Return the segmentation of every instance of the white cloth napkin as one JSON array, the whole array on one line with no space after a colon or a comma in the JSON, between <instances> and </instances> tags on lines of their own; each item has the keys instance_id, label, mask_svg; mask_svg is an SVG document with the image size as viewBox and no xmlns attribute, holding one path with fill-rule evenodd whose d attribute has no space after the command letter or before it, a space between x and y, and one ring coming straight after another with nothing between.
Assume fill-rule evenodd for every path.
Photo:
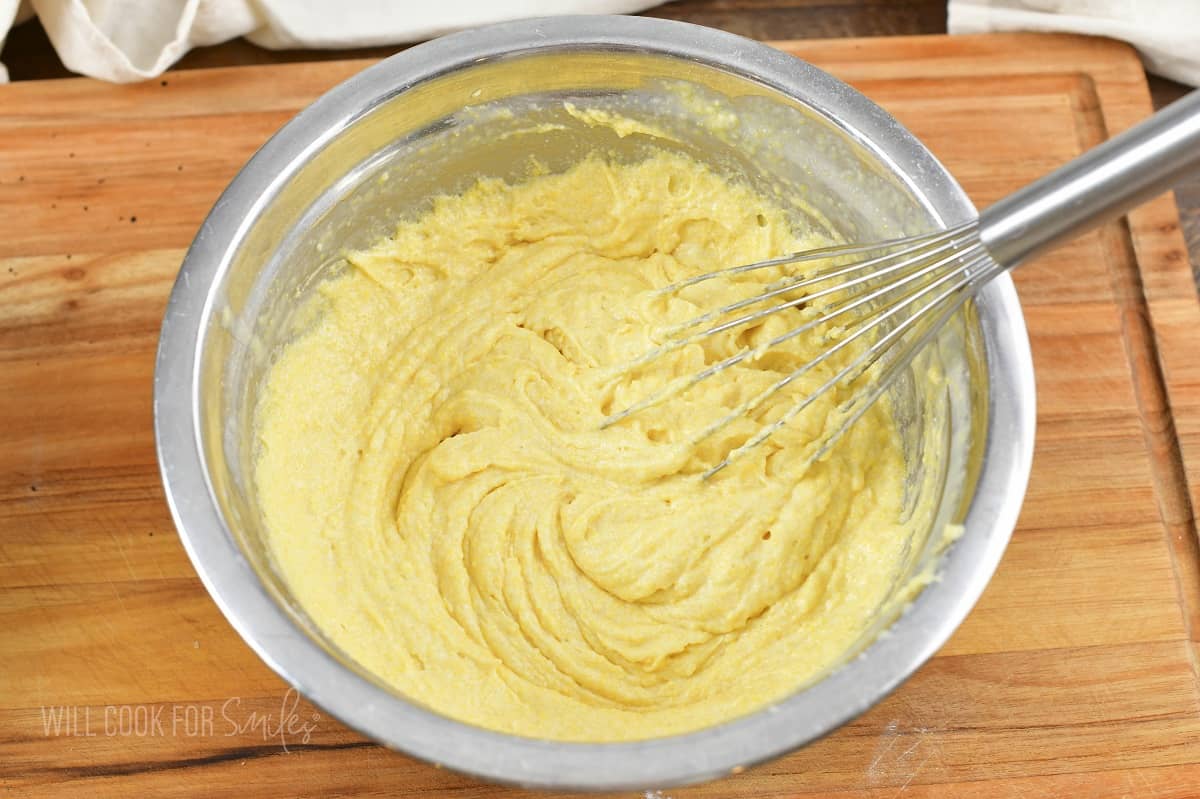
<instances>
[{"instance_id":1,"label":"white cloth napkin","mask_svg":"<svg viewBox=\"0 0 1200 799\"><path fill-rule=\"evenodd\" d=\"M241 36L265 48L347 48L419 41L463 28L506 20L558 14L630 13L660 4L662 0L383 0L81 0L0 0L0 48L12 25L36 14L63 63L73 71L112 82L132 82L157 76L193 47L214 44ZM7 71L0 63L0 82L7 80Z\"/></svg>"},{"instance_id":2,"label":"white cloth napkin","mask_svg":"<svg viewBox=\"0 0 1200 799\"><path fill-rule=\"evenodd\" d=\"M1149 71L1192 85L1200 85L1200 0L950 0L948 26L951 33L1025 30L1082 33L1121 39L1137 47Z\"/></svg>"},{"instance_id":3,"label":"white cloth napkin","mask_svg":"<svg viewBox=\"0 0 1200 799\"><path fill-rule=\"evenodd\" d=\"M243 36L266 48L343 48L418 41L458 29L508 19L566 13L631 13L659 4L663 0L336 0L31 0L0 0L0 49L10 27L36 13L63 63L75 72L114 82L131 82L157 76L192 48ZM1200 0L949 0L949 28L952 33L1019 30L1078 32L1124 39L1139 49L1150 71L1200 86ZM7 80L6 68L0 63L0 82Z\"/></svg>"}]
</instances>

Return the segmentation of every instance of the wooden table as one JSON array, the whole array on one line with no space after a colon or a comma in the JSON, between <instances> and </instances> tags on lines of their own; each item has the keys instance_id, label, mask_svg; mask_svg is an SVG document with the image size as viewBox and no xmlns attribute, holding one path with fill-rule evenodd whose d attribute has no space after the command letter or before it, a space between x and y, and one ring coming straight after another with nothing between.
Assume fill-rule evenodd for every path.
<instances>
[{"instance_id":1,"label":"wooden table","mask_svg":"<svg viewBox=\"0 0 1200 799\"><path fill-rule=\"evenodd\" d=\"M300 700L236 637L201 586L176 537L159 487L151 427L150 383L158 324L184 248L216 195L256 146L314 96L367 64L362 60L182 71L152 83L117 88L91 81L24 82L0 89L0 703L0 796L428 795L530 797L528 793L491 788L381 749ZM811 796L869 799L900 794L957 799L1008 795L1197 797L1200 784L1200 570L1193 509L1200 503L1200 312L1171 203L1164 197L1016 273L1038 375L1039 429L1031 486L1012 545L977 608L939 654L889 699L824 741L734 778L664 794L672 797ZM933 149L981 205L1134 123L1150 110L1143 74L1126 48L1097 39L1000 37L787 42L782 44L881 101ZM1038 60L1013 57L1035 48Z\"/></svg>"},{"instance_id":2,"label":"wooden table","mask_svg":"<svg viewBox=\"0 0 1200 799\"><path fill-rule=\"evenodd\" d=\"M883 3L870 0L677 0L647 11L645 15L691 22L725 30L756 39L794 40L946 33L946 0L892 0ZM300 50L268 51L240 40L189 52L173 69L185 69L288 62L384 57L404 48L400 46L324 51ZM70 74L59 61L39 24L35 21L14 29L0 57L13 81L65 77ZM1175 193L1194 277L1200 286L1200 175L1178 187ZM1151 75L1149 82L1156 109L1184 95L1189 87Z\"/></svg>"}]
</instances>

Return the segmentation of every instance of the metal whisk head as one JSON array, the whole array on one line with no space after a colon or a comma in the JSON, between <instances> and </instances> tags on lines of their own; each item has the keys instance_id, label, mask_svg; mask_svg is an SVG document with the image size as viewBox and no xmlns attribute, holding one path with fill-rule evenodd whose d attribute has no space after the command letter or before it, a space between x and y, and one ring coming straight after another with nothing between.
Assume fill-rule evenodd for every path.
<instances>
[{"instance_id":1,"label":"metal whisk head","mask_svg":"<svg viewBox=\"0 0 1200 799\"><path fill-rule=\"evenodd\" d=\"M609 426L796 337L837 320L838 333L817 356L788 373L693 437L695 444L746 415L846 348L850 360L816 388L801 395L780 415L727 453L703 475L707 478L769 438L816 401L839 386L848 386L848 398L840 403L841 422L815 442L809 462L820 458L871 406L955 312L986 282L1039 252L1050 249L1170 188L1181 176L1200 169L1200 91L1195 91L1148 119L987 208L977 220L944 231L878 243L829 247L703 274L666 287L660 293L668 295L704 281L775 267L794 267L796 273L776 281L762 293L701 314L667 331L665 342L624 367L627 373L692 343L802 306L813 310L802 323L758 346L748 347L609 416L602 425Z\"/></svg>"},{"instance_id":2,"label":"metal whisk head","mask_svg":"<svg viewBox=\"0 0 1200 799\"><path fill-rule=\"evenodd\" d=\"M792 339L836 321L839 334L820 354L788 373L692 437L694 445L754 411L785 388L850 346L854 357L814 390L803 394L776 419L729 452L702 475L706 479L769 438L824 395L840 385L850 388L849 397L838 405L841 422L815 442L808 457L809 463L822 457L871 406L977 288L1003 271L980 242L977 222L970 222L943 231L881 242L827 247L706 273L663 287L658 293L667 296L704 281L783 266L795 272L766 286L764 292L700 314L667 330L665 342L626 365L621 372L630 373L671 352L713 336L756 324L768 317L801 307L815 310L802 323L755 347L746 347L694 374L672 382L658 391L607 417L601 427L609 427Z\"/></svg>"},{"instance_id":3,"label":"metal whisk head","mask_svg":"<svg viewBox=\"0 0 1200 799\"><path fill-rule=\"evenodd\" d=\"M794 338L836 321L837 334L828 337L820 354L786 374L693 437L696 444L754 410L845 349L850 362L840 368L812 391L801 394L784 412L734 448L704 474L707 478L772 436L821 397L843 385L848 397L839 404L840 423L814 443L809 461L818 459L866 412L922 348L979 287L1001 273L1165 191L1181 177L1200 168L1200 91L1196 91L1146 120L985 209L977 220L935 233L876 243L829 247L707 273L665 287L660 293L671 294L705 281L770 268L794 268L795 273L777 281L760 294L705 312L667 331L665 342L627 365L621 372L630 372L682 347L792 309L809 308L800 324L760 345L746 347L693 375L678 380L604 419L605 428Z\"/></svg>"}]
</instances>

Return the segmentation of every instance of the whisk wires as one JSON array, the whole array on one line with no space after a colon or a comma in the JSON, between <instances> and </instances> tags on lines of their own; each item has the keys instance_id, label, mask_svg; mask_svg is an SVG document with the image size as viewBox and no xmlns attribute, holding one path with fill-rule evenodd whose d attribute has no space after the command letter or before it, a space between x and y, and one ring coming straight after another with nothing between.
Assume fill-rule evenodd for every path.
<instances>
[{"instance_id":1,"label":"whisk wires","mask_svg":"<svg viewBox=\"0 0 1200 799\"><path fill-rule=\"evenodd\" d=\"M706 281L782 266L798 266L798 272L767 285L763 292L700 314L664 331L665 341L624 366L617 374L628 374L672 352L717 335L749 326L791 309L811 309L811 315L800 324L756 346L745 348L691 375L670 381L658 390L603 419L603 429L662 402L749 359L756 359L783 343L838 321L840 334L830 341L826 332L821 352L689 438L693 447L743 417L749 416L787 387L860 341L861 349L844 365L815 389L802 395L782 413L701 474L706 480L770 438L820 398L840 385L852 386L874 368L874 381L854 391L837 408L838 424L811 444L806 459L808 464L821 458L884 393L892 382L973 294L974 289L1002 271L979 242L975 222L932 233L878 243L832 246L705 273L661 288L657 293L666 296ZM743 313L738 313L773 300L773 305Z\"/></svg>"}]
</instances>

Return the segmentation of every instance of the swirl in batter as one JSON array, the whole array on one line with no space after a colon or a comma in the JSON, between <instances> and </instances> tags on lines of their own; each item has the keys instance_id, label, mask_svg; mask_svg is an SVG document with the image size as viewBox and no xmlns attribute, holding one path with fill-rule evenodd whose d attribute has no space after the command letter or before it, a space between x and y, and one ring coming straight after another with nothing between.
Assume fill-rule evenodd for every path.
<instances>
[{"instance_id":1,"label":"swirl in batter","mask_svg":"<svg viewBox=\"0 0 1200 799\"><path fill-rule=\"evenodd\" d=\"M590 158L563 174L539 175L516 185L484 179L461 195L444 197L371 250L349 255L350 268L318 289L316 322L281 353L270 372L258 409L260 448L255 477L274 558L303 608L335 644L398 691L443 714L495 730L559 740L628 740L685 732L733 718L783 697L836 662L861 634L890 589L910 532L900 523L905 465L888 405L876 405L822 461L806 465L809 446L836 416L836 392L709 481L697 476L847 362L852 346L752 414L696 445L691 437L826 347L819 335L799 337L603 431L603 418L673 380L794 327L806 311L790 310L754 327L686 346L630 374L619 369L658 343L670 326L762 288L782 273L770 270L702 283L666 297L653 290L688 276L828 242L796 231L784 208L682 156L665 153L631 165Z\"/></svg>"}]
</instances>

